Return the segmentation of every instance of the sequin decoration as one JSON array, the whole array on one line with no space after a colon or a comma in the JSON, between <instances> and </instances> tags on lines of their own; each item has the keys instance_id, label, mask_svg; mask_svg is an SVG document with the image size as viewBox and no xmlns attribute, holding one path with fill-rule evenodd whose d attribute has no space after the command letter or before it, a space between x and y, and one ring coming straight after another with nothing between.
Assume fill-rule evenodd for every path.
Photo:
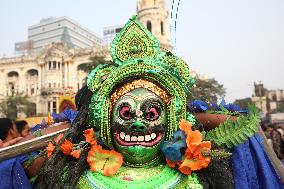
<instances>
[{"instance_id":1,"label":"sequin decoration","mask_svg":"<svg viewBox=\"0 0 284 189\"><path fill-rule=\"evenodd\" d=\"M120 97L129 92L135 89L142 88L143 88L147 89L155 94L161 98L165 103L167 106L170 102L170 99L168 95L165 91L155 84L151 82L141 79L140 79L129 83L127 83L123 86L115 91L111 96L111 104L110 111L115 103Z\"/></svg>"},{"instance_id":2,"label":"sequin decoration","mask_svg":"<svg viewBox=\"0 0 284 189\"><path fill-rule=\"evenodd\" d=\"M134 16L126 25L116 37L113 42L112 45L111 51L113 60L118 63L120 64L120 63L132 58L154 57L159 51L159 44L156 38L146 29L137 21L137 16Z\"/></svg>"}]
</instances>

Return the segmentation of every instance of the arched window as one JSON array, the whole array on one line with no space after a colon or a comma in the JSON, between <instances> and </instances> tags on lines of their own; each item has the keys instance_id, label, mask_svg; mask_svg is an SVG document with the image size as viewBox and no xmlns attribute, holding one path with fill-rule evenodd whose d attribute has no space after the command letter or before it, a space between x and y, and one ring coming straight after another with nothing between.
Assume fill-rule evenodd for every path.
<instances>
[{"instance_id":1,"label":"arched window","mask_svg":"<svg viewBox=\"0 0 284 189\"><path fill-rule=\"evenodd\" d=\"M162 20L160 24L161 28L161 35L164 35L164 25Z\"/></svg>"},{"instance_id":2,"label":"arched window","mask_svg":"<svg viewBox=\"0 0 284 189\"><path fill-rule=\"evenodd\" d=\"M151 33L152 31L152 26L151 21L147 21L147 28Z\"/></svg>"}]
</instances>

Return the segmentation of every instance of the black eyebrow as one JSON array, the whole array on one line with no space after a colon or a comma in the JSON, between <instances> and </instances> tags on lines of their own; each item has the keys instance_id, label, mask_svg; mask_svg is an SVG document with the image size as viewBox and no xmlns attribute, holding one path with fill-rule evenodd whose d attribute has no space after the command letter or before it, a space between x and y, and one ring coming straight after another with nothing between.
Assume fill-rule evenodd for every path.
<instances>
[{"instance_id":1,"label":"black eyebrow","mask_svg":"<svg viewBox=\"0 0 284 189\"><path fill-rule=\"evenodd\" d=\"M147 109L151 107L155 104L158 104L158 106L161 110L161 112L163 108L164 109L163 103L164 104L162 100L158 98L150 98L146 100L141 106L141 110L144 111L146 110L144 109Z\"/></svg>"}]
</instances>

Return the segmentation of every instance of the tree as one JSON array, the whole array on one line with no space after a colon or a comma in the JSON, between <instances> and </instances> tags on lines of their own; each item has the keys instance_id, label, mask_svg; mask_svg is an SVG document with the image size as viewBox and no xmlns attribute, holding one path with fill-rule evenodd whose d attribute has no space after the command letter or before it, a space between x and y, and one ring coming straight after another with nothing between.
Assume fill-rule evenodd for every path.
<instances>
[{"instance_id":1,"label":"tree","mask_svg":"<svg viewBox=\"0 0 284 189\"><path fill-rule=\"evenodd\" d=\"M279 101L277 104L277 111L280 112L284 112L284 101Z\"/></svg>"},{"instance_id":2,"label":"tree","mask_svg":"<svg viewBox=\"0 0 284 189\"><path fill-rule=\"evenodd\" d=\"M225 96L225 89L223 85L218 83L214 78L206 79L202 79L197 76L195 79L196 80L195 85L192 89L191 91L191 95L190 100L201 100L210 103L217 103L217 101Z\"/></svg>"},{"instance_id":3,"label":"tree","mask_svg":"<svg viewBox=\"0 0 284 189\"><path fill-rule=\"evenodd\" d=\"M78 69L81 70L82 70L88 73L90 72L98 66L98 65L103 64L111 64L111 62L110 61L106 61L104 57L100 56L93 56L95 57L90 57L89 61L90 59L90 62L88 63L79 65Z\"/></svg>"},{"instance_id":4,"label":"tree","mask_svg":"<svg viewBox=\"0 0 284 189\"><path fill-rule=\"evenodd\" d=\"M30 115L31 112L33 112L31 108L34 107L32 103L28 100L26 96L18 95L14 95L16 96L10 96L8 97L0 103L0 112L7 117L13 120L16 120L18 115L18 113L23 113L27 115Z\"/></svg>"},{"instance_id":5,"label":"tree","mask_svg":"<svg viewBox=\"0 0 284 189\"><path fill-rule=\"evenodd\" d=\"M240 99L236 99L234 102L234 104L238 105L243 109L247 109L249 104L252 104L252 99L248 97L249 98Z\"/></svg>"}]
</instances>

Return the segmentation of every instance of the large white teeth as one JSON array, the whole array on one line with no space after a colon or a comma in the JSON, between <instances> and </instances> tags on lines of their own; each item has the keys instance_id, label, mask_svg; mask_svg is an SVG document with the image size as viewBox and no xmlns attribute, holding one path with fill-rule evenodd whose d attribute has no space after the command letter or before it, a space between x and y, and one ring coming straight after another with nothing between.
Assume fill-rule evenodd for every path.
<instances>
[{"instance_id":1,"label":"large white teeth","mask_svg":"<svg viewBox=\"0 0 284 189\"><path fill-rule=\"evenodd\" d=\"M139 142L144 141L144 136L138 136L138 141L141 141Z\"/></svg>"},{"instance_id":2,"label":"large white teeth","mask_svg":"<svg viewBox=\"0 0 284 189\"><path fill-rule=\"evenodd\" d=\"M130 135L126 135L125 137L125 141L130 141Z\"/></svg>"},{"instance_id":3,"label":"large white teeth","mask_svg":"<svg viewBox=\"0 0 284 189\"><path fill-rule=\"evenodd\" d=\"M148 142L152 140L156 139L157 135L156 133L151 133L151 135L139 136L133 136L127 135L123 132L122 131L119 135L119 137L123 140L127 142L138 142L136 141L140 142L144 142L142 141Z\"/></svg>"},{"instance_id":4,"label":"large white teeth","mask_svg":"<svg viewBox=\"0 0 284 189\"><path fill-rule=\"evenodd\" d=\"M155 139L156 138L156 134L154 133L152 133L151 136L152 139Z\"/></svg>"},{"instance_id":5,"label":"large white teeth","mask_svg":"<svg viewBox=\"0 0 284 189\"><path fill-rule=\"evenodd\" d=\"M151 140L151 136L149 135L145 135L145 141L147 142Z\"/></svg>"},{"instance_id":6,"label":"large white teeth","mask_svg":"<svg viewBox=\"0 0 284 189\"><path fill-rule=\"evenodd\" d=\"M135 141L133 142L135 142L139 139L135 136L132 136L131 138L131 142Z\"/></svg>"},{"instance_id":7,"label":"large white teeth","mask_svg":"<svg viewBox=\"0 0 284 189\"><path fill-rule=\"evenodd\" d=\"M120 133L120 138L123 139L125 138L125 133L123 132Z\"/></svg>"}]
</instances>

